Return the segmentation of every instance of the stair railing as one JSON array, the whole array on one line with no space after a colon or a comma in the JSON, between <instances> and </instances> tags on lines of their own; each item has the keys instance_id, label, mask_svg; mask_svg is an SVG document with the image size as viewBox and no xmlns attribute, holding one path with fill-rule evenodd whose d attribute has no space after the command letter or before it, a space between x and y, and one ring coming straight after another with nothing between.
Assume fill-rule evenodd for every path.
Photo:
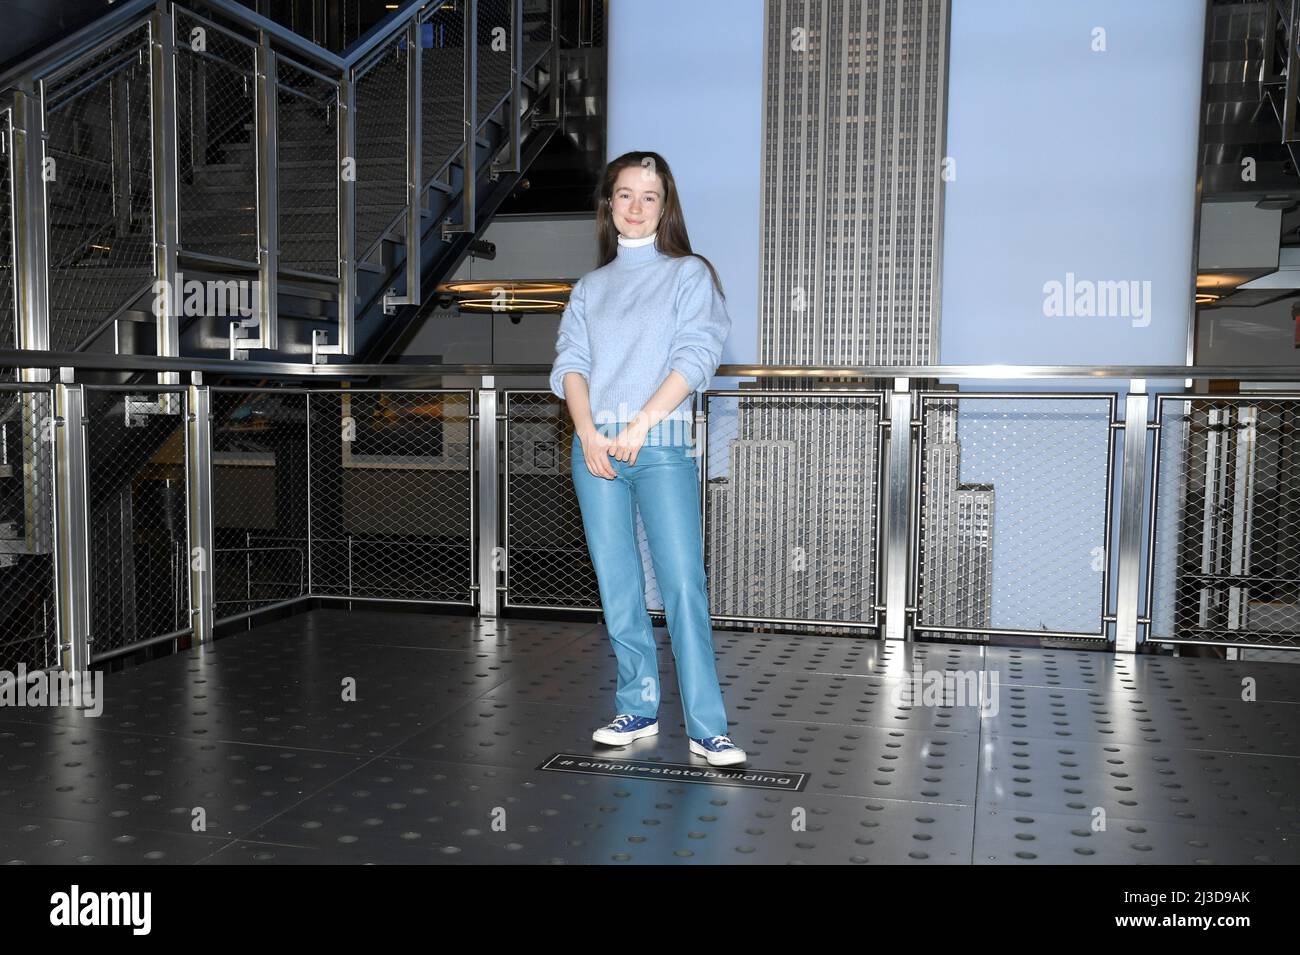
<instances>
[{"instance_id":1,"label":"stair railing","mask_svg":"<svg viewBox=\"0 0 1300 955\"><path fill-rule=\"evenodd\" d=\"M10 249L0 249L0 262L12 261L13 311L13 340L19 349L52 349L51 316L52 227L83 221L113 222L106 235L88 239L61 263L61 282L75 271L76 281L54 291L86 302L85 327L101 328L132 304L141 282L152 281L155 292L174 289L182 255L206 264L255 268L259 290L252 316L230 323L229 357L247 359L252 351L278 349L277 283L281 276L329 287L337 304L337 330L314 332L311 362L354 353L359 268L404 273L403 284L385 297L385 305L420 304L422 245L437 227L442 240L476 231L476 174L489 162L491 173L518 171L526 68L557 78L557 0L429 0L408 4L381 22L342 57L232 0L126 0L88 27L53 44L0 75L0 109L12 122L0 125L9 174L1 184L13 212ZM217 106L209 71L242 71L215 49L246 50L253 77L251 153L255 171L228 186L232 195L248 189L248 203L231 202L232 219L256 206L255 223L239 229L228 250L212 243L212 211L181 202L182 189L221 194L223 181L180 182L178 162L218 175L206 162L210 150L237 149L246 102L208 126L205 111ZM179 355L177 294L155 294L156 355ZM72 178L51 153L51 141L75 143L87 152L86 164L108 163L108 176ZM430 193L460 194L460 221L426 225ZM508 103L500 161L484 155L483 123ZM134 62L141 77L128 92L113 88L106 63ZM542 15L526 61L524 7ZM453 118L436 97L457 84L461 108ZM446 68L458 32L462 49L453 83ZM69 99L73 86L82 103L51 113L50 102ZM23 380L48 381L45 368L21 369ZM121 213L123 202L148 211L138 222ZM175 372L159 371L159 385L178 384ZM178 110L178 70L183 65L184 106ZM52 204L77 212L52 222ZM100 108L110 110L110 123L89 121ZM480 47L505 59L487 63Z\"/></svg>"}]
</instances>

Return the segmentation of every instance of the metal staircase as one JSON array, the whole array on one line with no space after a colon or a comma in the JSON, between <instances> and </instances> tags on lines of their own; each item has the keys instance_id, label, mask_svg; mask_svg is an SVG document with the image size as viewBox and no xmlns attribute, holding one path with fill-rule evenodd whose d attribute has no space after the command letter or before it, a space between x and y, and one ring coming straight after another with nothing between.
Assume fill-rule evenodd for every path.
<instances>
[{"instance_id":1,"label":"metal staircase","mask_svg":"<svg viewBox=\"0 0 1300 955\"><path fill-rule=\"evenodd\" d=\"M135 0L0 77L6 196L20 227L0 237L0 291L7 291L0 347L137 352L186 356L329 361L330 354L372 362L406 329L433 288L456 263L562 120L556 0L431 0L399 10L339 57L230 0ZM186 280L258 280L267 297L240 323L223 314L155 314L155 287L179 274ZM41 162L55 162L57 178L40 182Z\"/></svg>"},{"instance_id":2,"label":"metal staircase","mask_svg":"<svg viewBox=\"0 0 1300 955\"><path fill-rule=\"evenodd\" d=\"M1290 158L1291 173L1294 177L1300 168L1297 149L1300 144L1300 128L1297 123L1297 110L1300 105L1300 5L1291 0L1266 0L1262 5L1262 65L1259 88L1261 101L1268 103L1281 130L1281 141Z\"/></svg>"},{"instance_id":3,"label":"metal staircase","mask_svg":"<svg viewBox=\"0 0 1300 955\"><path fill-rule=\"evenodd\" d=\"M451 272L563 120L558 0L438 0L406 5L339 56L229 0L128 0L81 32L36 53L0 78L0 349L109 352L302 362L382 361L418 320L437 283ZM103 394L85 414L119 422L90 451L96 481L86 489L87 514L97 546L121 553L121 580L138 579L134 560L183 574L186 555L155 554L142 546L130 515L144 493L169 495L177 474L176 429L159 418L175 411L161 406L132 418L129 393ZM31 492L2 495L22 512L0 513L0 567L41 567L52 560L47 464L38 424L52 409L0 389L0 481L24 481ZM5 611L31 621L49 613L35 595L50 590L43 571L0 574ZM181 281L237 282L251 315L188 306ZM174 372L145 376L104 372L83 379L113 386L178 384ZM105 612L167 617L167 610L103 587L123 604ZM0 368L0 381L44 381L44 370ZM29 622L13 632L40 631ZM141 474L158 486L142 489Z\"/></svg>"}]
</instances>

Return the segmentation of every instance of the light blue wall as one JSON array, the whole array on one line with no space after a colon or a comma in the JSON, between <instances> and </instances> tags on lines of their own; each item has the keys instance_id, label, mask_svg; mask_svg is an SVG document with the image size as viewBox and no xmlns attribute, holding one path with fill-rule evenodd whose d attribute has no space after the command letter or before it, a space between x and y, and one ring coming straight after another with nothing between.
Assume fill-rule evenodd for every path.
<instances>
[{"instance_id":1,"label":"light blue wall","mask_svg":"<svg viewBox=\"0 0 1300 955\"><path fill-rule=\"evenodd\" d=\"M630 150L656 150L668 161L677 182L693 249L708 258L719 271L733 328L722 359L725 364L757 361L757 310L762 110L763 0L655 0L651 3L616 0L609 5L608 160Z\"/></svg>"},{"instance_id":2,"label":"light blue wall","mask_svg":"<svg viewBox=\"0 0 1300 955\"><path fill-rule=\"evenodd\" d=\"M953 0L947 152L956 162L956 179L946 184L943 246L941 360L946 363L1180 364L1185 361L1191 292L1197 137L1205 2L1197 0ZM1068 272L1083 280L1150 282L1150 311L1147 317L1045 317L1043 284L1066 279ZM1105 29L1106 52L1093 52L1093 30Z\"/></svg>"},{"instance_id":3,"label":"light blue wall","mask_svg":"<svg viewBox=\"0 0 1300 955\"><path fill-rule=\"evenodd\" d=\"M1204 0L953 0L947 153L956 160L957 180L945 184L942 271L941 360L945 362L1181 363L1185 360L1190 296L1198 108L1204 20ZM693 245L719 267L734 324L724 362L756 361L764 0L659 0L651 4L617 0L609 5L608 158L631 149L656 149L668 159L678 180ZM1067 272L1084 281L1150 281L1149 324L1144 317L1046 317L1043 283L1066 280ZM1106 52L1093 52L1093 29L1105 29Z\"/></svg>"},{"instance_id":4,"label":"light blue wall","mask_svg":"<svg viewBox=\"0 0 1300 955\"><path fill-rule=\"evenodd\" d=\"M947 153L955 162L956 178L945 186L940 355L944 363L1113 364L1183 364L1186 359L1191 297L1197 145L1205 5L1201 0L953 0ZM1105 497L1105 434L1075 434L1058 413L1041 422L1015 422L1024 402L965 402L958 424L963 444L962 481L990 481L995 485L993 626L1034 627L1038 620L1084 631L1095 628L1098 574L1090 552L1099 542L1098 505ZM1138 283L1141 310L1131 300L1128 314L1047 316L1045 283L1067 283L1071 273L1076 281ZM1094 30L1104 29L1105 51L1093 51ZM1111 592L1118 556L1112 540ZM1126 382L1110 382L1103 387L1124 392ZM1043 388L1085 388L1057 382ZM1158 604L1168 582L1159 581Z\"/></svg>"}]
</instances>

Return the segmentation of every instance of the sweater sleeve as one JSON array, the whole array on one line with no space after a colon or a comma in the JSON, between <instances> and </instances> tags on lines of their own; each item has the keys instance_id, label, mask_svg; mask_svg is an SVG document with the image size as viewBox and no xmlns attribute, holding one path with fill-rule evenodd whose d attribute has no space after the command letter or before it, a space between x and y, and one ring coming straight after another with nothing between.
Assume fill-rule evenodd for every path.
<instances>
[{"instance_id":1,"label":"sweater sleeve","mask_svg":"<svg viewBox=\"0 0 1300 955\"><path fill-rule=\"evenodd\" d=\"M675 300L676 329L670 352L670 368L680 372L694 391L701 391L706 387L720 363L724 344L730 331L731 321L723 300L715 286L708 266L698 257L690 256L684 265Z\"/></svg>"},{"instance_id":2,"label":"sweater sleeve","mask_svg":"<svg viewBox=\"0 0 1300 955\"><path fill-rule=\"evenodd\" d=\"M591 358L586 319L584 288L580 278L574 285L560 323L556 346L557 353L550 376L550 391L565 400L563 381L566 374L571 371L579 373L590 382Z\"/></svg>"}]
</instances>

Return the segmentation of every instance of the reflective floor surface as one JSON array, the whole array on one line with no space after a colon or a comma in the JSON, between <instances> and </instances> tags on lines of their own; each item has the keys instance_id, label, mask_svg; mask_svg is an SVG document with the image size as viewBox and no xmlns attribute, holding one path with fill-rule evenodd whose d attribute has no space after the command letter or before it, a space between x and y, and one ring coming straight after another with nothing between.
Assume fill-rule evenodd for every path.
<instances>
[{"instance_id":1,"label":"reflective floor surface","mask_svg":"<svg viewBox=\"0 0 1300 955\"><path fill-rule=\"evenodd\" d=\"M734 738L750 755L744 774L805 774L802 792L674 778L634 778L539 769L555 753L706 766L687 750L667 633L658 628L663 691L659 735L619 749L594 744L590 733L613 716L615 660L601 625L330 609L303 613L191 651L107 675L102 715L93 718L68 707L0 707L0 861L8 863L292 864L297 863L1010 863L1300 863L1300 665L1143 656L1117 659L1099 652L913 644L887 646L869 639L714 632L718 666ZM944 670L971 680L945 700L936 675ZM964 692L981 680L984 700Z\"/></svg>"}]
</instances>

